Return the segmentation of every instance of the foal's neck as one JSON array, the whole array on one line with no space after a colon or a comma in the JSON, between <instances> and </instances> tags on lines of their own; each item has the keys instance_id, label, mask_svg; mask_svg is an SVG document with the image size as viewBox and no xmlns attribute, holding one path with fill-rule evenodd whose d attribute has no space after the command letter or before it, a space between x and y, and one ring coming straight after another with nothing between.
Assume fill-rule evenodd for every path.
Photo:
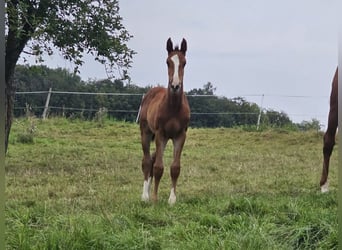
<instances>
[{"instance_id":1,"label":"foal's neck","mask_svg":"<svg viewBox=\"0 0 342 250\"><path fill-rule=\"evenodd\" d=\"M183 92L182 88L179 92L175 93L168 89L167 100L167 102L169 106L169 108L171 108L175 110L179 110L182 105L183 101Z\"/></svg>"}]
</instances>

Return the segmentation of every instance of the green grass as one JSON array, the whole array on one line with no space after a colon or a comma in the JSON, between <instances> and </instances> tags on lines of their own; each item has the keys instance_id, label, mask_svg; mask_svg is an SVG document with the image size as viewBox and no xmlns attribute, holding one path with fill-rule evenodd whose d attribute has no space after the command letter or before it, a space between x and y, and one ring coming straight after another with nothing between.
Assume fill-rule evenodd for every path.
<instances>
[{"instance_id":1,"label":"green grass","mask_svg":"<svg viewBox=\"0 0 342 250\"><path fill-rule=\"evenodd\" d=\"M54 118L43 121L36 119L32 143L26 144L19 138L33 122L23 119L14 121L6 163L6 233L7 249L296 249L337 249L337 147L332 155L330 177L330 193L321 194L318 186L322 162L322 133L279 130L267 130L260 132L248 132L241 129L189 129L186 143L183 151L181 172L178 183L177 203L171 208L167 202L171 183L169 173L172 152L171 143L167 147L164 160L165 168L159 191L159 202L155 204L140 202L143 180L141 166L142 155L138 125L134 124L107 120L103 123Z\"/></svg>"}]
</instances>

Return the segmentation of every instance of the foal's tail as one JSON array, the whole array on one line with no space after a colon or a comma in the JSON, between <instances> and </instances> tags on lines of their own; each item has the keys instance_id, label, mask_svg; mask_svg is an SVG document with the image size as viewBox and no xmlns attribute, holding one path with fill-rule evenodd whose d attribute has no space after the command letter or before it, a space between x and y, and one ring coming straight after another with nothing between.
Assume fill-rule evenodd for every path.
<instances>
[{"instance_id":1,"label":"foal's tail","mask_svg":"<svg viewBox=\"0 0 342 250\"><path fill-rule=\"evenodd\" d=\"M136 119L136 123L139 123L140 119L140 113L141 107L140 105Z\"/></svg>"},{"instance_id":2,"label":"foal's tail","mask_svg":"<svg viewBox=\"0 0 342 250\"><path fill-rule=\"evenodd\" d=\"M142 97L138 112L136 119L136 123L139 123L140 119L140 113L143 100L145 95L143 93Z\"/></svg>"}]
</instances>

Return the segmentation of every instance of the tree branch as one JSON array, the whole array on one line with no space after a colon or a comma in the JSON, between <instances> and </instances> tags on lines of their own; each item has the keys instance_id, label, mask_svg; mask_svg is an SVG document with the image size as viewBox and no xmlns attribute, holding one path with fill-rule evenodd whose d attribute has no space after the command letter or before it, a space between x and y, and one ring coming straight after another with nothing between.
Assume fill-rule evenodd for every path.
<instances>
[{"instance_id":1,"label":"tree branch","mask_svg":"<svg viewBox=\"0 0 342 250\"><path fill-rule=\"evenodd\" d=\"M34 53L23 50L22 53L35 56L37 55Z\"/></svg>"}]
</instances>

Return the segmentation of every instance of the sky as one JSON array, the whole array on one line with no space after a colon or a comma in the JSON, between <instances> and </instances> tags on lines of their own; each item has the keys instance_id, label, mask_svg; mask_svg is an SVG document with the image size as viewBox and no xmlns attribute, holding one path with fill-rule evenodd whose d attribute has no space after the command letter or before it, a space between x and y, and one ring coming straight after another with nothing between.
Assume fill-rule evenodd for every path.
<instances>
[{"instance_id":1,"label":"sky","mask_svg":"<svg viewBox=\"0 0 342 250\"><path fill-rule=\"evenodd\" d=\"M132 67L129 71L132 83L139 86L167 84L166 52L166 41L170 36L175 44L179 44L184 37L188 42L187 61L184 78L184 87L186 91L196 88L201 88L210 81L216 88L216 95L231 98L239 96L264 108L287 113L294 122L308 121L314 118L319 120L325 129L326 127L332 78L338 62L338 17L337 12L338 0L289 0L285 1L265 0L215 0L209 1L187 0L160 1L154 0L120 0L120 13L125 27L133 37L128 43L129 47L138 53L133 58ZM85 56L86 62L81 69L82 80L95 79L102 79L107 77L104 66L94 61L90 56ZM74 68L70 63L57 56L46 58L45 64L52 67Z\"/></svg>"}]
</instances>

